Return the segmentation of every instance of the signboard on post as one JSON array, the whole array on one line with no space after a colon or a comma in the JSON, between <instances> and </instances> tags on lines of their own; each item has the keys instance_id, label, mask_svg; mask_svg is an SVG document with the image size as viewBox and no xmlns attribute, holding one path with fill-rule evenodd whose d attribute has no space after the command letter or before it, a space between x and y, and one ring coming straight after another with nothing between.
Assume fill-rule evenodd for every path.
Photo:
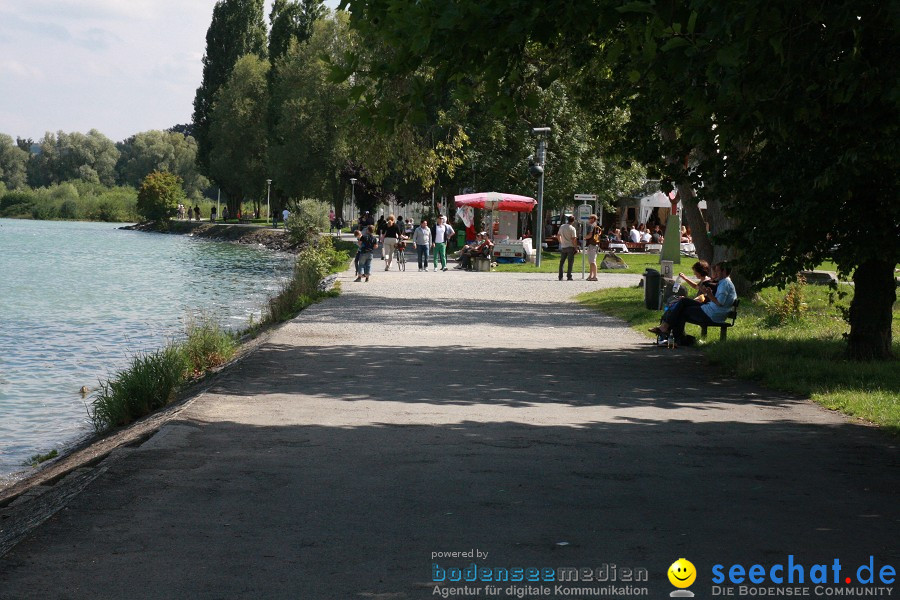
<instances>
[{"instance_id":1,"label":"signboard on post","mask_svg":"<svg viewBox=\"0 0 900 600\"><path fill-rule=\"evenodd\" d=\"M577 217L580 222L584 224L588 222L589 218L592 213L592 206L589 204L582 204L577 207Z\"/></svg>"},{"instance_id":2,"label":"signboard on post","mask_svg":"<svg viewBox=\"0 0 900 600\"><path fill-rule=\"evenodd\" d=\"M575 194L573 199L577 202L581 202L584 203L580 206L583 206L589 203L593 205L593 212L597 213L597 194ZM599 225L602 225L602 214L598 214ZM580 221L586 224L588 219L585 218Z\"/></svg>"}]
</instances>

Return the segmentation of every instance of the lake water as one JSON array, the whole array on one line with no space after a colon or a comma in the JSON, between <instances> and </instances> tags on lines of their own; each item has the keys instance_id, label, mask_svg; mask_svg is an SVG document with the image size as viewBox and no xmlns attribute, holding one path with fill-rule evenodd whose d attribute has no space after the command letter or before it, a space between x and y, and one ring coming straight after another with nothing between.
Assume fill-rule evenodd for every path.
<instances>
[{"instance_id":1,"label":"lake water","mask_svg":"<svg viewBox=\"0 0 900 600\"><path fill-rule=\"evenodd\" d=\"M276 293L291 271L294 257L262 248L207 241L184 236L122 231L116 224L32 221L0 219L0 485L9 481L31 455L62 448L91 432L85 401L78 392L82 386L97 388L98 380L127 365L135 353L160 348L170 340L184 336L187 321L202 315L212 316L227 329L242 329L252 316L258 319L266 299Z\"/></svg>"}]
</instances>

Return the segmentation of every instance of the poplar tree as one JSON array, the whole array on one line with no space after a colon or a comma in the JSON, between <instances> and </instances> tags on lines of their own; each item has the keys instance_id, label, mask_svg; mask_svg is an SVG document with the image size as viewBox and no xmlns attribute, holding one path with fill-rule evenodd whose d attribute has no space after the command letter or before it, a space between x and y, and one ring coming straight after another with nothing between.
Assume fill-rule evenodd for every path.
<instances>
[{"instance_id":1,"label":"poplar tree","mask_svg":"<svg viewBox=\"0 0 900 600\"><path fill-rule=\"evenodd\" d=\"M212 20L206 36L206 52L203 59L203 80L195 95L193 120L194 128L193 133L198 145L197 162L202 173L209 174L210 156L213 149L210 138L210 117L217 92L226 83L236 62L243 56L251 53L265 59L267 55L267 38L264 17L264 0L219 0L213 10Z\"/></svg>"}]
</instances>

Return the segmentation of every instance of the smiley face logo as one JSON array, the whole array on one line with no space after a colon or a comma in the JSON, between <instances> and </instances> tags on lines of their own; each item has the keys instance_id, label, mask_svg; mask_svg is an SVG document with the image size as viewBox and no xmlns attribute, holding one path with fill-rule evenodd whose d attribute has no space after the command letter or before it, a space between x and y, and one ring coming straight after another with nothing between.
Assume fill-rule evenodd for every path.
<instances>
[{"instance_id":1,"label":"smiley face logo","mask_svg":"<svg viewBox=\"0 0 900 600\"><path fill-rule=\"evenodd\" d=\"M696 579L697 571L693 564L684 558L680 558L669 567L667 574L670 582L675 588L686 588L692 585Z\"/></svg>"}]
</instances>

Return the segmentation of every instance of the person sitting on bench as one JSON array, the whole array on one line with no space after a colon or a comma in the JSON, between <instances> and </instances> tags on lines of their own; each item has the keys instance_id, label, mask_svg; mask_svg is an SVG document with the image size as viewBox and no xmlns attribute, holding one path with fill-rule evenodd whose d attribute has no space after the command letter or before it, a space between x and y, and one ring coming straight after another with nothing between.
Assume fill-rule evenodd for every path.
<instances>
[{"instance_id":1,"label":"person sitting on bench","mask_svg":"<svg viewBox=\"0 0 900 600\"><path fill-rule=\"evenodd\" d=\"M721 262L714 265L712 269L712 276L718 280L714 290L708 283L701 283L698 289L706 295L706 302L702 303L692 299L682 299L664 313L661 324L657 327L651 328L650 332L661 336L665 336L672 332L677 344L684 335L684 325L688 321L703 323L710 325L720 325L725 321L732 306L737 298L736 291L730 279L731 268L727 263Z\"/></svg>"},{"instance_id":2,"label":"person sitting on bench","mask_svg":"<svg viewBox=\"0 0 900 600\"><path fill-rule=\"evenodd\" d=\"M481 232L476 235L476 242L472 245L466 245L461 252L459 260L460 264L456 269L461 269L470 270L474 259L480 257L489 257L492 244L490 240L485 232Z\"/></svg>"}]
</instances>

